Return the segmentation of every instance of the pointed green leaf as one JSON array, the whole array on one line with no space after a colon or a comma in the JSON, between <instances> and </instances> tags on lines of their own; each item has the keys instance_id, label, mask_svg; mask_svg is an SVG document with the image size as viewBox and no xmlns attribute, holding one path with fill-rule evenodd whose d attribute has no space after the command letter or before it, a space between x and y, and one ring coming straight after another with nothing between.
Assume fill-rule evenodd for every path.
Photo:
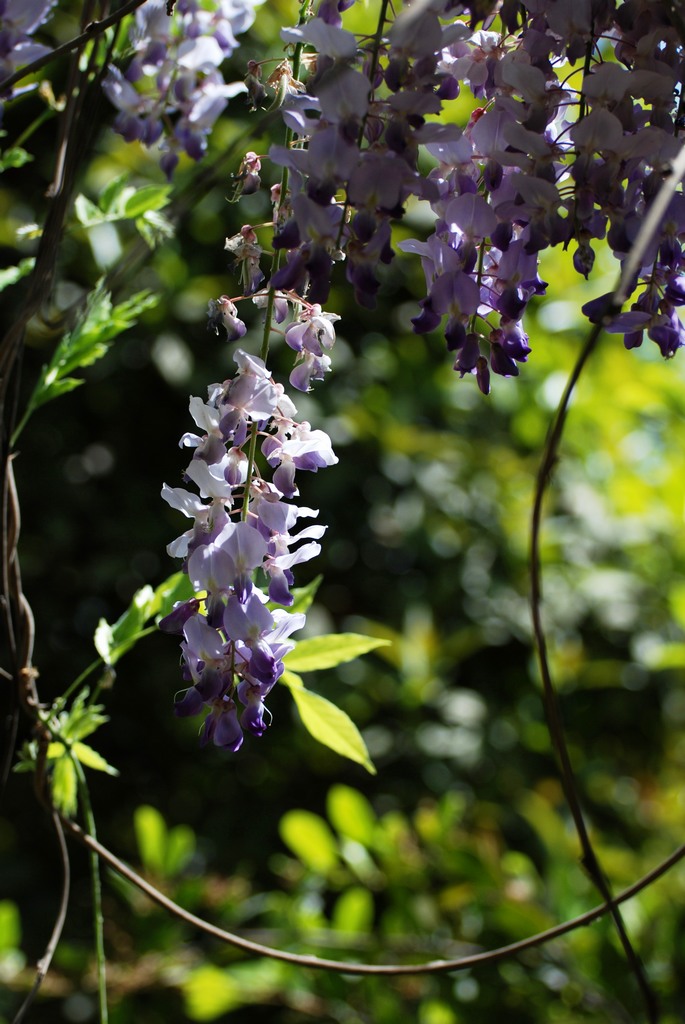
<instances>
[{"instance_id":1,"label":"pointed green leaf","mask_svg":"<svg viewBox=\"0 0 685 1024\"><path fill-rule=\"evenodd\" d=\"M373 898L369 890L356 885L343 892L336 902L332 915L332 925L335 930L349 934L358 934L362 935L370 932L373 924L374 910Z\"/></svg>"},{"instance_id":2,"label":"pointed green leaf","mask_svg":"<svg viewBox=\"0 0 685 1024\"><path fill-rule=\"evenodd\" d=\"M146 869L157 874L163 874L165 865L165 858L167 838L167 830L164 820L161 815L153 806L143 805L136 809L134 816L134 827L141 858L143 864Z\"/></svg>"},{"instance_id":3,"label":"pointed green leaf","mask_svg":"<svg viewBox=\"0 0 685 1024\"><path fill-rule=\"evenodd\" d=\"M46 382L41 394L37 398L33 405L34 409L62 395L70 392L82 385L86 381L70 377L62 379Z\"/></svg>"},{"instance_id":4,"label":"pointed green leaf","mask_svg":"<svg viewBox=\"0 0 685 1024\"><path fill-rule=\"evenodd\" d=\"M80 224L87 227L102 223L107 218L103 211L84 195L80 193L76 198L74 205L76 216Z\"/></svg>"},{"instance_id":5,"label":"pointed green leaf","mask_svg":"<svg viewBox=\"0 0 685 1024\"><path fill-rule=\"evenodd\" d=\"M112 766L94 749L83 743L77 741L72 748L72 753L84 766L116 776L120 773Z\"/></svg>"},{"instance_id":6,"label":"pointed green leaf","mask_svg":"<svg viewBox=\"0 0 685 1024\"><path fill-rule=\"evenodd\" d=\"M169 830L167 841L165 862L166 873L171 877L183 869L193 856L196 846L195 834L189 826L179 825Z\"/></svg>"},{"instance_id":7,"label":"pointed green leaf","mask_svg":"<svg viewBox=\"0 0 685 1024\"><path fill-rule=\"evenodd\" d=\"M177 602L187 601L193 597L193 588L187 573L180 571L170 576L155 588L155 600L153 614L157 619L162 618L169 614Z\"/></svg>"},{"instance_id":8,"label":"pointed green leaf","mask_svg":"<svg viewBox=\"0 0 685 1024\"><path fill-rule=\"evenodd\" d=\"M304 810L290 810L284 815L279 824L279 833L283 841L295 855L305 866L318 873L327 874L338 865L339 860L336 840L325 821L314 813Z\"/></svg>"},{"instance_id":9,"label":"pointed green leaf","mask_svg":"<svg viewBox=\"0 0 685 1024\"><path fill-rule=\"evenodd\" d=\"M33 155L20 147L13 147L0 154L0 172L10 168L15 169L23 166L34 159Z\"/></svg>"},{"instance_id":10,"label":"pointed green leaf","mask_svg":"<svg viewBox=\"0 0 685 1024\"><path fill-rule=\"evenodd\" d=\"M112 340L136 322L141 313L155 305L158 299L147 291L138 293L128 300L112 308L111 296L100 283L89 296L84 310L74 329L66 334L57 346L50 362L42 368L41 374L32 394L25 413L11 440L15 443L31 413L51 399L78 386L78 382L69 379L68 375L77 369L92 365L106 354Z\"/></svg>"},{"instance_id":11,"label":"pointed green leaf","mask_svg":"<svg viewBox=\"0 0 685 1024\"><path fill-rule=\"evenodd\" d=\"M235 963L224 970L209 964L203 964L190 972L182 983L185 1014L190 1021L215 1021L242 1006L255 1003L270 1004L283 1002L284 994L292 984L289 965L267 960L258 960L251 963Z\"/></svg>"},{"instance_id":12,"label":"pointed green leaf","mask_svg":"<svg viewBox=\"0 0 685 1024\"><path fill-rule=\"evenodd\" d=\"M113 644L113 633L112 628L103 617L99 621L94 634L94 645L98 654L106 665L111 664L111 655Z\"/></svg>"},{"instance_id":13,"label":"pointed green leaf","mask_svg":"<svg viewBox=\"0 0 685 1024\"><path fill-rule=\"evenodd\" d=\"M341 755L364 766L370 774L376 774L376 770L369 756L365 742L355 724L344 711L326 699L306 689L300 677L289 671L285 671L279 680L290 689L304 726L316 740Z\"/></svg>"},{"instance_id":14,"label":"pointed green leaf","mask_svg":"<svg viewBox=\"0 0 685 1024\"><path fill-rule=\"evenodd\" d=\"M190 973L183 983L183 992L186 1012L191 1021L213 1021L234 1010L243 1003L238 985L232 978L229 972L209 964L205 964Z\"/></svg>"},{"instance_id":15,"label":"pointed green leaf","mask_svg":"<svg viewBox=\"0 0 685 1024\"><path fill-rule=\"evenodd\" d=\"M15 903L9 900L3 900L0 900L0 951L6 951L20 946L21 942L21 923L18 909Z\"/></svg>"},{"instance_id":16,"label":"pointed green leaf","mask_svg":"<svg viewBox=\"0 0 685 1024\"><path fill-rule=\"evenodd\" d=\"M135 593L128 608L112 626L112 647L110 664L114 664L122 655L134 645L145 623L153 614L155 599L155 593L150 585L145 585Z\"/></svg>"},{"instance_id":17,"label":"pointed green leaf","mask_svg":"<svg viewBox=\"0 0 685 1024\"><path fill-rule=\"evenodd\" d=\"M98 198L98 205L103 212L111 212L113 205L117 202L118 198L126 187L129 177L128 173L113 178L102 190Z\"/></svg>"},{"instance_id":18,"label":"pointed green leaf","mask_svg":"<svg viewBox=\"0 0 685 1024\"><path fill-rule=\"evenodd\" d=\"M35 259L31 256L20 261L17 265L0 270L0 291L20 280L30 272L35 264Z\"/></svg>"},{"instance_id":19,"label":"pointed green leaf","mask_svg":"<svg viewBox=\"0 0 685 1024\"><path fill-rule=\"evenodd\" d=\"M171 185L148 185L137 189L127 201L124 208L126 217L133 219L137 218L149 211L158 211L168 204Z\"/></svg>"},{"instance_id":20,"label":"pointed green leaf","mask_svg":"<svg viewBox=\"0 0 685 1024\"><path fill-rule=\"evenodd\" d=\"M376 816L368 800L357 790L345 785L339 784L332 787L328 794L326 806L328 818L340 835L346 836L367 847L371 844L376 827Z\"/></svg>"},{"instance_id":21,"label":"pointed green leaf","mask_svg":"<svg viewBox=\"0 0 685 1024\"><path fill-rule=\"evenodd\" d=\"M342 633L320 636L299 641L294 649L286 656L285 663L289 669L299 672L311 671L330 668L353 660L362 655L380 647L389 645L389 640L352 633Z\"/></svg>"},{"instance_id":22,"label":"pointed green leaf","mask_svg":"<svg viewBox=\"0 0 685 1024\"><path fill-rule=\"evenodd\" d=\"M56 807L67 816L73 815L77 807L77 777L75 767L69 756L65 755L55 761L51 778L52 797Z\"/></svg>"},{"instance_id":23,"label":"pointed green leaf","mask_svg":"<svg viewBox=\"0 0 685 1024\"><path fill-rule=\"evenodd\" d=\"M108 717L103 712L103 705L87 704L89 692L87 687L78 693L69 711L59 713L59 731L66 743L71 744L81 740L91 734L108 721Z\"/></svg>"},{"instance_id":24,"label":"pointed green leaf","mask_svg":"<svg viewBox=\"0 0 685 1024\"><path fill-rule=\"evenodd\" d=\"M174 233L174 229L173 225L161 212L154 210L148 210L141 216L135 219L135 224L136 228L150 249L154 249L167 238L173 237Z\"/></svg>"},{"instance_id":25,"label":"pointed green leaf","mask_svg":"<svg viewBox=\"0 0 685 1024\"><path fill-rule=\"evenodd\" d=\"M104 619L100 620L94 636L94 641L97 652L106 664L112 666L143 637L154 631L154 627L144 628L147 622L154 616L162 617L169 613L177 601L187 600L193 596L192 586L186 573L178 572L169 577L154 590L147 584L135 593L128 608L115 623L109 625Z\"/></svg>"}]
</instances>

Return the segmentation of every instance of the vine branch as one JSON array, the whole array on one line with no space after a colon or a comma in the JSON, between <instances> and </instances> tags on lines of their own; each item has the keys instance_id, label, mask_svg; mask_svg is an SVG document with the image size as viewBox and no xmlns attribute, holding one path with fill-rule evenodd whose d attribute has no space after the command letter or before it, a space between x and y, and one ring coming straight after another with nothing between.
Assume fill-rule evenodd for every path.
<instances>
[{"instance_id":1,"label":"vine branch","mask_svg":"<svg viewBox=\"0 0 685 1024\"><path fill-rule=\"evenodd\" d=\"M97 840L69 819L62 818L64 825L73 836L158 905L189 925L208 935L251 954L293 964L300 967L354 975L378 975L391 976L436 974L462 970L512 957L528 949L545 944L579 928L592 923L620 904L632 898L663 875L685 857L685 844L676 849L672 854L631 886L612 898L611 904L604 903L584 913L525 939L491 950L453 959L439 959L420 964L373 964L332 960L315 956L298 954L252 941L214 925L191 913L154 887Z\"/></svg>"},{"instance_id":2,"label":"vine branch","mask_svg":"<svg viewBox=\"0 0 685 1024\"><path fill-rule=\"evenodd\" d=\"M584 368L596 346L602 330L621 309L631 292L646 251L658 228L674 192L685 173L685 147L683 147L648 211L634 244L624 262L618 282L608 299L604 318L592 327L576 361L558 406L545 443L536 481L530 533L531 608L534 639L543 687L543 702L552 745L558 759L564 793L582 849L582 863L604 900L614 922L626 957L640 989L650 1023L658 1021L658 1007L642 964L631 943L621 916L592 844L584 816L579 792L566 741L558 699L549 664L545 629L542 620L542 568L540 548L540 536L544 499L556 463L572 395Z\"/></svg>"}]
</instances>

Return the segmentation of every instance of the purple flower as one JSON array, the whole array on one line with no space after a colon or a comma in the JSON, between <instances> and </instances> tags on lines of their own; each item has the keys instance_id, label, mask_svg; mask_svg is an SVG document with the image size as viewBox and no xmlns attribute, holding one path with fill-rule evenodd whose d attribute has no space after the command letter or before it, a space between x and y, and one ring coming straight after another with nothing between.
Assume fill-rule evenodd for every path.
<instances>
[{"instance_id":1,"label":"purple flower","mask_svg":"<svg viewBox=\"0 0 685 1024\"><path fill-rule=\"evenodd\" d=\"M211 741L220 748L236 753L243 744L243 735L238 720L235 702L230 698L225 696L212 704L210 713L206 718L200 738L200 745L204 746Z\"/></svg>"},{"instance_id":2,"label":"purple flower","mask_svg":"<svg viewBox=\"0 0 685 1024\"><path fill-rule=\"evenodd\" d=\"M238 318L236 305L224 294L217 300L209 300L207 313L208 319L208 328L218 334L221 326L227 331L227 340L231 342L237 340L245 335L247 330L245 323Z\"/></svg>"}]
</instances>

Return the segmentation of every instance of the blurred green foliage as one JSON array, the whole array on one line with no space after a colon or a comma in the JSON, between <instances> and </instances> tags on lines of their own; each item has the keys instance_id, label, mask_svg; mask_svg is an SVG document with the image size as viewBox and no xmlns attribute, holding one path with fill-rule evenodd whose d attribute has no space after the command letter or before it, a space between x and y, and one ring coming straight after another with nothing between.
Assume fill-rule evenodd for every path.
<instances>
[{"instance_id":1,"label":"blurred green foliage","mask_svg":"<svg viewBox=\"0 0 685 1024\"><path fill-rule=\"evenodd\" d=\"M111 721L98 732L99 751L122 775L93 777L92 797L101 839L185 907L223 926L286 949L349 959L397 962L456 956L513 942L596 905L562 795L541 705L528 613L528 526L535 475L547 427L584 334L581 302L608 289L616 272L602 253L589 284L578 279L564 253L552 253L542 267L550 288L527 322L534 351L518 380L495 379L490 399L453 373L441 337L416 338L409 328L421 290L420 268L403 257L388 272L377 310L368 314L351 303L341 271L329 305L342 315L331 380L297 402L300 413L331 434L341 464L307 482L306 499L330 526L314 570L324 576L308 618L312 636L341 630L391 641L363 659L308 674L307 688L341 706L360 731L378 775L316 744L299 722L283 686L272 695L273 727L234 756L197 748L196 725L170 713L179 680L175 641L155 634L132 649L100 695ZM37 622L36 653L41 698L51 701L92 662L91 635L102 618L128 637L145 624L121 616L142 586L158 587L175 569L163 548L179 531L178 517L158 497L163 479L175 486L183 466L176 439L188 428L187 398L231 373L231 352L204 330L207 299L237 290L222 251L224 237L270 215L262 196L248 197L238 209L225 201L240 152L195 188L190 164L183 164L164 216L174 216L174 197L187 189L175 238L138 239L138 206L120 219L111 203L131 203L130 185L162 204L168 197L155 164L105 130L79 184L83 198L63 240L60 283L53 298L55 325L105 274L116 304L145 288L159 299L101 360L83 369L86 386L33 413L14 466L23 509L22 572ZM629 885L683 841L685 748L685 370L679 356L668 366L649 348L628 354L613 335L601 340L574 398L547 508L543 539L545 618L569 745L599 857L616 890ZM251 961L164 914L124 881L106 873L105 934L112 1024L205 1021L289 1024L318 1019L346 1024L492 1024L602 1024L637 1019L638 999L611 926L604 920L511 960L441 977L379 979L319 974L278 963ZM32 981L57 906L59 871L55 842L25 775L13 776L0 819L0 1021L8 1021ZM685 1004L685 867L680 866L624 906L626 923L664 1008L663 1022L677 1024ZM44 1023L95 1020L96 1010L86 857L74 848L74 890L65 934L35 1013ZM1 279L9 318L36 243L25 226L41 222L44 186L55 144L55 121L47 120L31 138L35 161L4 173L0 190L0 247L9 270ZM49 320L31 324L23 377L26 402L63 336ZM219 126L209 159L218 161L252 124L237 99ZM263 6L256 35L269 42L294 15L290 3ZM5 118L9 144L42 109L30 96ZM291 354L274 350L275 371L287 374ZM257 343L260 322L254 313L245 344ZM55 29L65 39L74 27L66 13ZM248 146L265 151L269 139L256 136ZM249 41L235 63L255 55ZM411 230L425 231L418 209Z\"/></svg>"}]
</instances>

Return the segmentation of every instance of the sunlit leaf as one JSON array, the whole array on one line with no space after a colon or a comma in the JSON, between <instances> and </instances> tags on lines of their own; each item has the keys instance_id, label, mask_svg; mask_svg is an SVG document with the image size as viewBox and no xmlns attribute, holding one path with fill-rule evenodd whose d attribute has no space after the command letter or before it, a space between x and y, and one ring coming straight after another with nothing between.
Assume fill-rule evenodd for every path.
<instances>
[{"instance_id":1,"label":"sunlit leaf","mask_svg":"<svg viewBox=\"0 0 685 1024\"><path fill-rule=\"evenodd\" d=\"M290 671L303 672L330 668L351 661L364 654L389 644L389 640L352 633L341 633L308 638L297 643L296 648L286 656L285 663Z\"/></svg>"},{"instance_id":2,"label":"sunlit leaf","mask_svg":"<svg viewBox=\"0 0 685 1024\"><path fill-rule=\"evenodd\" d=\"M103 756L89 746L80 742L76 742L72 748L72 753L75 758L85 766L97 771L101 771L114 776L119 774L118 770L109 764Z\"/></svg>"},{"instance_id":3,"label":"sunlit leaf","mask_svg":"<svg viewBox=\"0 0 685 1024\"><path fill-rule=\"evenodd\" d=\"M74 201L74 209L78 220L81 225L87 227L102 223L108 219L107 215L96 205L83 194L79 194Z\"/></svg>"},{"instance_id":4,"label":"sunlit leaf","mask_svg":"<svg viewBox=\"0 0 685 1024\"><path fill-rule=\"evenodd\" d=\"M9 900L0 900L0 951L8 950L19 946L21 942L21 926L19 912L15 903Z\"/></svg>"},{"instance_id":5,"label":"sunlit leaf","mask_svg":"<svg viewBox=\"0 0 685 1024\"><path fill-rule=\"evenodd\" d=\"M113 340L136 322L142 313L156 304L159 298L148 291L140 292L114 307L110 295L100 283L90 294L81 316L73 329L65 334L57 346L49 363L43 366L41 373L20 423L13 435L13 443L33 412L48 401L79 386L79 381L69 377L73 371L92 365L106 354Z\"/></svg>"},{"instance_id":6,"label":"sunlit leaf","mask_svg":"<svg viewBox=\"0 0 685 1024\"><path fill-rule=\"evenodd\" d=\"M279 824L279 833L284 843L305 866L316 872L326 874L336 867L339 862L337 842L325 821L314 813L304 810L290 810L284 815Z\"/></svg>"},{"instance_id":7,"label":"sunlit leaf","mask_svg":"<svg viewBox=\"0 0 685 1024\"><path fill-rule=\"evenodd\" d=\"M0 172L9 169L17 169L34 160L34 156L21 147L13 147L0 154Z\"/></svg>"},{"instance_id":8,"label":"sunlit leaf","mask_svg":"<svg viewBox=\"0 0 685 1024\"><path fill-rule=\"evenodd\" d=\"M372 929L374 915L374 905L373 898L369 890L356 885L343 892L336 902L332 914L332 925L335 930L350 934L366 934Z\"/></svg>"},{"instance_id":9,"label":"sunlit leaf","mask_svg":"<svg viewBox=\"0 0 685 1024\"><path fill-rule=\"evenodd\" d=\"M114 624L109 624L102 618L95 632L94 641L97 650L107 665L113 665L143 637L154 630L144 628L153 617L162 617L169 613L176 602L189 599L193 593L188 576L181 571L169 577L153 590L151 586L147 585L139 589L134 595L129 606Z\"/></svg>"},{"instance_id":10,"label":"sunlit leaf","mask_svg":"<svg viewBox=\"0 0 685 1024\"><path fill-rule=\"evenodd\" d=\"M376 817L368 800L358 791L348 786L338 784L329 789L326 806L328 818L339 833L357 841L363 845L368 846L372 841L376 823Z\"/></svg>"},{"instance_id":11,"label":"sunlit leaf","mask_svg":"<svg viewBox=\"0 0 685 1024\"><path fill-rule=\"evenodd\" d=\"M193 595L193 588L187 573L180 571L170 576L156 587L152 614L158 618L162 618L171 612L177 602L189 600Z\"/></svg>"},{"instance_id":12,"label":"sunlit leaf","mask_svg":"<svg viewBox=\"0 0 685 1024\"><path fill-rule=\"evenodd\" d=\"M355 724L344 711L326 699L306 689L301 680L295 673L286 670L280 681L290 689L305 727L316 740L342 756L362 765L372 774L376 774L376 770L369 756L365 742Z\"/></svg>"},{"instance_id":13,"label":"sunlit leaf","mask_svg":"<svg viewBox=\"0 0 685 1024\"><path fill-rule=\"evenodd\" d=\"M113 179L103 188L98 198L98 204L101 210L108 213L112 212L118 208L124 209L127 200L135 191L129 183L130 179L130 175L126 173Z\"/></svg>"},{"instance_id":14,"label":"sunlit leaf","mask_svg":"<svg viewBox=\"0 0 685 1024\"><path fill-rule=\"evenodd\" d=\"M98 654L106 664L111 664L111 654L113 646L113 631L111 626L102 617L99 621L94 634L94 645Z\"/></svg>"},{"instance_id":15,"label":"sunlit leaf","mask_svg":"<svg viewBox=\"0 0 685 1024\"><path fill-rule=\"evenodd\" d=\"M242 1003L239 987L232 978L230 972L210 965L204 965L192 972L183 985L183 989L186 1015L193 1021L211 1021L239 1007Z\"/></svg>"},{"instance_id":16,"label":"sunlit leaf","mask_svg":"<svg viewBox=\"0 0 685 1024\"><path fill-rule=\"evenodd\" d=\"M275 997L280 999L288 986L289 972L287 965L267 960L236 964L225 970L204 963L192 971L183 983L184 1007L186 1016L193 1021L212 1021L243 1005L272 1001Z\"/></svg>"},{"instance_id":17,"label":"sunlit leaf","mask_svg":"<svg viewBox=\"0 0 685 1024\"><path fill-rule=\"evenodd\" d=\"M86 704L89 692L86 687L77 695L69 711L62 712L59 716L60 733L68 743L76 743L91 734L108 721L108 717L103 713L104 709L102 705L96 704Z\"/></svg>"},{"instance_id":18,"label":"sunlit leaf","mask_svg":"<svg viewBox=\"0 0 685 1024\"><path fill-rule=\"evenodd\" d=\"M166 825L160 813L154 807L147 805L141 805L134 811L134 827L141 860L146 870L156 874L164 874L167 833Z\"/></svg>"},{"instance_id":19,"label":"sunlit leaf","mask_svg":"<svg viewBox=\"0 0 685 1024\"><path fill-rule=\"evenodd\" d=\"M75 767L69 756L65 754L54 762L51 778L51 788L53 801L56 807L67 816L73 815L77 807L77 777Z\"/></svg>"},{"instance_id":20,"label":"sunlit leaf","mask_svg":"<svg viewBox=\"0 0 685 1024\"><path fill-rule=\"evenodd\" d=\"M17 282L30 273L35 264L35 260L32 256L22 260L15 266L4 268L0 271L0 291L2 291L7 287Z\"/></svg>"},{"instance_id":21,"label":"sunlit leaf","mask_svg":"<svg viewBox=\"0 0 685 1024\"><path fill-rule=\"evenodd\" d=\"M127 217L134 219L149 211L162 209L168 202L171 189L171 185L148 185L137 189L134 193L126 202L124 210Z\"/></svg>"},{"instance_id":22,"label":"sunlit leaf","mask_svg":"<svg viewBox=\"0 0 685 1024\"><path fill-rule=\"evenodd\" d=\"M135 219L135 224L136 228L150 249L154 249L167 238L173 237L174 233L174 226L160 211L154 210L148 210L141 216Z\"/></svg>"},{"instance_id":23,"label":"sunlit leaf","mask_svg":"<svg viewBox=\"0 0 685 1024\"><path fill-rule=\"evenodd\" d=\"M169 830L167 840L165 863L167 873L172 876L182 871L191 859L195 851L196 845L195 833L189 826L179 825Z\"/></svg>"}]
</instances>

